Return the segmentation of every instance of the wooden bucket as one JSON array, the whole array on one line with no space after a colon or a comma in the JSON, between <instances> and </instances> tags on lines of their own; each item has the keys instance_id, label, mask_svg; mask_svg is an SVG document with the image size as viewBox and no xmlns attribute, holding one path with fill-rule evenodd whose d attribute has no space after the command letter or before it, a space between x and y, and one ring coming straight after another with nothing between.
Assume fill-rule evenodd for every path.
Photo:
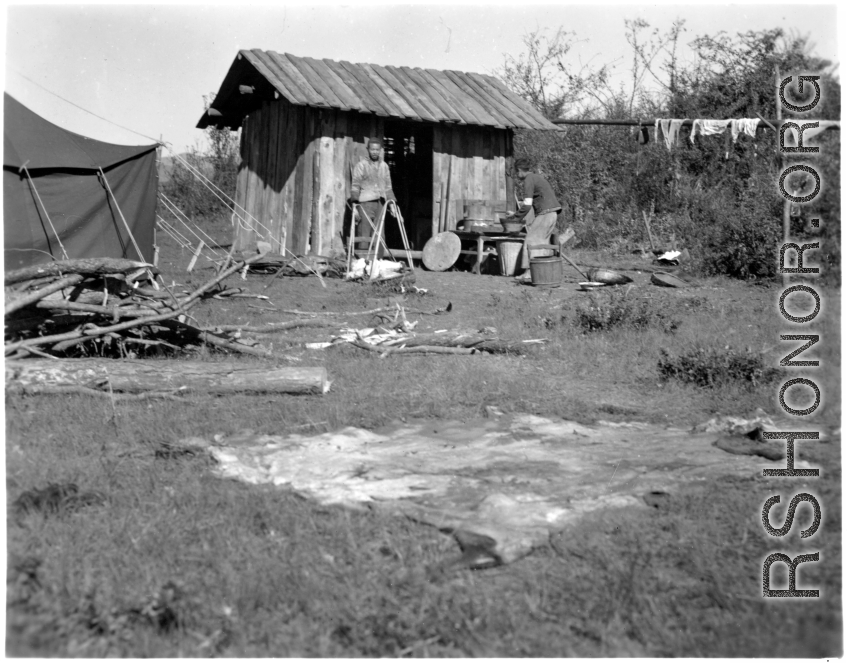
<instances>
[{"instance_id":1,"label":"wooden bucket","mask_svg":"<svg viewBox=\"0 0 847 663\"><path fill-rule=\"evenodd\" d=\"M523 241L507 240L498 240L496 243L498 258L500 263L501 273L506 276L514 276L518 261L520 257Z\"/></svg>"},{"instance_id":2,"label":"wooden bucket","mask_svg":"<svg viewBox=\"0 0 847 663\"><path fill-rule=\"evenodd\" d=\"M532 282L533 286L541 288L552 288L559 287L563 279L564 272L562 259L557 256L542 258L530 258L530 269Z\"/></svg>"},{"instance_id":3,"label":"wooden bucket","mask_svg":"<svg viewBox=\"0 0 847 663\"><path fill-rule=\"evenodd\" d=\"M554 288L560 286L564 277L563 261L560 255L555 255L547 257L530 257L530 273L533 286L541 288ZM559 253L559 245L549 244L547 245L532 245L528 247L529 250L544 249L551 249L557 254Z\"/></svg>"}]
</instances>

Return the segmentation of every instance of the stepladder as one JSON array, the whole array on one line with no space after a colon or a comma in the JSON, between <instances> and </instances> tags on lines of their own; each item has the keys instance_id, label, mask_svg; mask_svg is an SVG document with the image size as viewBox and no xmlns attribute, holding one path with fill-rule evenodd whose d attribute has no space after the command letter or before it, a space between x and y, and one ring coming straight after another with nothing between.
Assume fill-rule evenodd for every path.
<instances>
[{"instance_id":1,"label":"stepladder","mask_svg":"<svg viewBox=\"0 0 847 663\"><path fill-rule=\"evenodd\" d=\"M347 273L351 271L353 261L359 251L356 246L368 241L367 253L363 255L369 266L368 274L370 278L374 278L376 264L381 246L385 254L391 260L399 262L398 257L406 260L410 270L414 271L413 261L403 218L398 205L395 200L388 200L383 206L377 219L371 219L360 203L353 203L351 226L347 246ZM389 215L396 220L403 247L402 249L390 249L385 240L385 231L386 219ZM371 230L371 236L357 236L356 232L362 222L368 224Z\"/></svg>"}]
</instances>

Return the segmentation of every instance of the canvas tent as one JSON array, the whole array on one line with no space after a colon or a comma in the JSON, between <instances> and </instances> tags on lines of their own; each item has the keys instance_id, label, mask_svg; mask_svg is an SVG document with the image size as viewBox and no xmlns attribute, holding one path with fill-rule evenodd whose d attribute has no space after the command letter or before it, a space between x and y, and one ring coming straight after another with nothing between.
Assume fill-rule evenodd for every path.
<instances>
[{"instance_id":1,"label":"canvas tent","mask_svg":"<svg viewBox=\"0 0 847 663\"><path fill-rule=\"evenodd\" d=\"M9 95L4 93L4 151L3 172L4 256L7 270L64 258L65 251L70 259L89 257L109 257L151 261L157 196L156 145L128 146L106 143L70 132L45 120ZM142 254L138 256L127 225Z\"/></svg>"}]
</instances>

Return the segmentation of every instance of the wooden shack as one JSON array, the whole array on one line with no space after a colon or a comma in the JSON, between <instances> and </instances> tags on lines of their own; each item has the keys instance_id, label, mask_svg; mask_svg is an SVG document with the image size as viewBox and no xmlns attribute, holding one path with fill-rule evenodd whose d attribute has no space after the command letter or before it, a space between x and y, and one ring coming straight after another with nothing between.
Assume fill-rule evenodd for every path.
<instances>
[{"instance_id":1,"label":"wooden shack","mask_svg":"<svg viewBox=\"0 0 847 663\"><path fill-rule=\"evenodd\" d=\"M270 242L274 251L280 252L282 241L292 252L326 254L343 248L351 211L348 203L353 165L366 156L366 145L371 136L383 139L385 160L390 166L393 185L413 249L419 249L438 230L454 229L471 205L491 210L515 209L511 172L513 129L517 127L548 130L559 129L495 77L472 73L322 60L254 49L239 51L212 104L196 126L241 129L241 161L237 182L234 244L237 251L251 247L258 238ZM388 245L398 245L388 226Z\"/></svg>"}]
</instances>

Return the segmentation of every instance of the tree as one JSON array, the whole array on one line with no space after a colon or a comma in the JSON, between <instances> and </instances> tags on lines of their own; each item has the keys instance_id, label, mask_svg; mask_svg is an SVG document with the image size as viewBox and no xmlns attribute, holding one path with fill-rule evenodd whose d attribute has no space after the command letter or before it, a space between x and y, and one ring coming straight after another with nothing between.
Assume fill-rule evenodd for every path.
<instances>
[{"instance_id":1,"label":"tree","mask_svg":"<svg viewBox=\"0 0 847 663\"><path fill-rule=\"evenodd\" d=\"M662 144L637 145L629 127L569 126L561 132L515 130L515 156L528 156L552 185L583 247L604 248L643 242L642 211L655 212L652 224L655 233L666 238L672 233L687 247L701 272L726 274L740 278L775 276L774 249L782 233L782 199L777 190L781 162L773 132L763 132L755 139L743 138L730 145L723 137L689 141L687 133L671 152ZM507 57L502 76L510 87L547 114L604 119L649 117L706 118L775 117L777 75L816 74L825 93L812 119L837 119L840 114L840 87L830 63L815 56L806 37L777 30L697 36L691 43L695 58L686 64L677 57L685 27L679 19L664 34L640 20L625 21L625 37L632 51L627 80L617 84L612 77L614 62L595 67L570 68L568 54L576 36L559 29L550 40L537 31L526 36L527 52L516 58ZM814 138L822 150L813 162L825 184L819 197L803 208L804 218L821 217L820 230L798 221L794 228L796 238L822 239L820 261L831 279L837 280L840 268L840 160L838 132L829 131Z\"/></svg>"},{"instance_id":2,"label":"tree","mask_svg":"<svg viewBox=\"0 0 847 663\"><path fill-rule=\"evenodd\" d=\"M240 131L233 131L228 128L219 129L211 125L204 130L205 147L195 146L186 153L175 159L169 179L163 186L163 193L177 205L182 212L196 219L206 219L229 214L231 203L226 199L235 197L237 175L240 162ZM204 107L207 111L214 99L214 92L203 96Z\"/></svg>"},{"instance_id":3,"label":"tree","mask_svg":"<svg viewBox=\"0 0 847 663\"><path fill-rule=\"evenodd\" d=\"M584 94L562 68L561 63L563 59L571 50L575 42L573 38L575 33L566 31L560 26L551 38L545 35L546 30L540 29L524 35L523 40L526 50L517 59L507 53L504 57L505 61L502 67L494 72L511 89L531 103L536 109L549 119L559 118L565 109L581 100Z\"/></svg>"}]
</instances>

